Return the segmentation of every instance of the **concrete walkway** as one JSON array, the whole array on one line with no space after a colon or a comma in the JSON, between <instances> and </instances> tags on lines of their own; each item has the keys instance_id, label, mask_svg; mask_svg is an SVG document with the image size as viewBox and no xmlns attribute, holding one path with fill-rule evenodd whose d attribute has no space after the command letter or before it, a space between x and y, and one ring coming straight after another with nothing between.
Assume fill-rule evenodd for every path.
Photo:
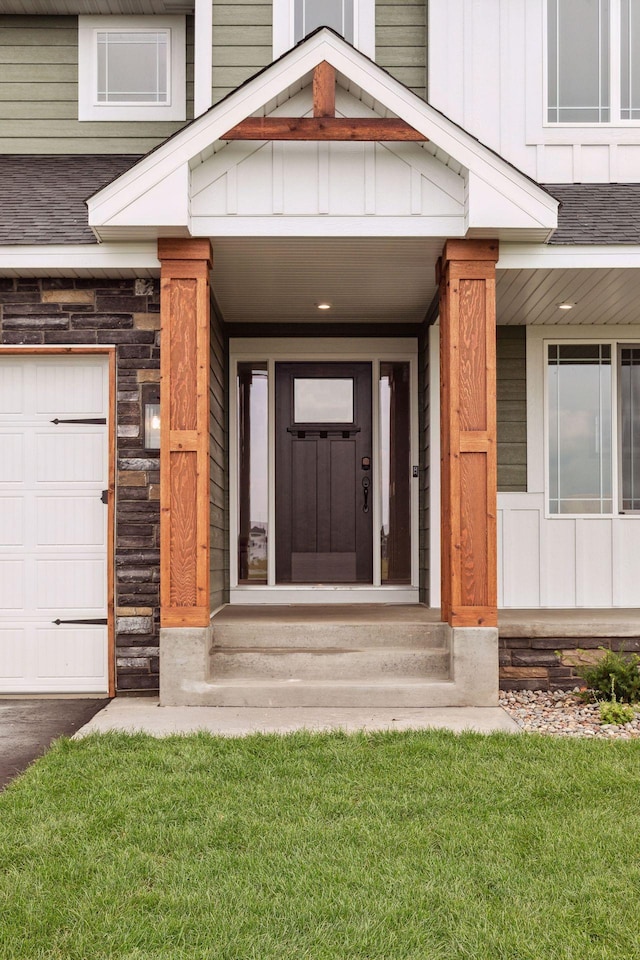
<instances>
[{"instance_id":1,"label":"concrete walkway","mask_svg":"<svg viewBox=\"0 0 640 960\"><path fill-rule=\"evenodd\" d=\"M287 733L303 729L318 731L341 729L347 731L400 730L438 728L460 732L468 730L487 733L499 731L517 733L520 729L513 719L500 707L392 709L338 708L260 708L238 707L160 707L157 699L146 697L119 697L112 701L75 734L76 738L96 732L143 732L159 737L174 734L184 734L202 730L221 736L241 736L258 732Z\"/></svg>"}]
</instances>

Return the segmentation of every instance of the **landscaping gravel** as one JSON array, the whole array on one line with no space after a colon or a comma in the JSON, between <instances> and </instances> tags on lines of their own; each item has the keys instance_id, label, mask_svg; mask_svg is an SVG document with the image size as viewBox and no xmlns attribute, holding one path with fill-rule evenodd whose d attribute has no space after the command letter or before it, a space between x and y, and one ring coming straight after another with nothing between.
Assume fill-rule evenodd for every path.
<instances>
[{"instance_id":1,"label":"landscaping gravel","mask_svg":"<svg viewBox=\"0 0 640 960\"><path fill-rule=\"evenodd\" d=\"M634 720L624 725L603 724L600 719L598 703L584 703L578 695L579 688L569 691L500 691L500 704L523 729L530 732L576 737L582 737L606 739L634 739L640 737L640 708L636 705L636 714Z\"/></svg>"}]
</instances>

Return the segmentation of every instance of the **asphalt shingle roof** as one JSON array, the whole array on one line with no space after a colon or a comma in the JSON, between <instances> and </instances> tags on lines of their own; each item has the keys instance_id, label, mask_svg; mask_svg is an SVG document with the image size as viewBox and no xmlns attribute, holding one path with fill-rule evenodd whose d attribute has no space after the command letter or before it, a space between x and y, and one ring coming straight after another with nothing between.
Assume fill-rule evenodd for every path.
<instances>
[{"instance_id":1,"label":"asphalt shingle roof","mask_svg":"<svg viewBox=\"0 0 640 960\"><path fill-rule=\"evenodd\" d=\"M73 244L96 243L95 236L87 224L86 198L129 169L140 157L130 155L0 155L0 244Z\"/></svg>"},{"instance_id":2,"label":"asphalt shingle roof","mask_svg":"<svg viewBox=\"0 0 640 960\"><path fill-rule=\"evenodd\" d=\"M640 184L544 184L545 189L560 202L558 228L550 239L550 244L640 244Z\"/></svg>"},{"instance_id":3,"label":"asphalt shingle roof","mask_svg":"<svg viewBox=\"0 0 640 960\"><path fill-rule=\"evenodd\" d=\"M88 244L97 242L87 223L86 199L135 164L141 158L129 155L0 155L0 244ZM558 228L550 240L550 244L640 244L640 184L543 184L544 188L561 203Z\"/></svg>"}]
</instances>

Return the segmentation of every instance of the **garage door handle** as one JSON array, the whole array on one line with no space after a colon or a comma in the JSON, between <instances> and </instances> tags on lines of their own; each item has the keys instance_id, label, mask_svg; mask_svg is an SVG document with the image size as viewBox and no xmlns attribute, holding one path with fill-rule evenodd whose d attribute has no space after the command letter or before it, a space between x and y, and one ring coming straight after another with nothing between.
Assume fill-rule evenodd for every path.
<instances>
[{"instance_id":1,"label":"garage door handle","mask_svg":"<svg viewBox=\"0 0 640 960\"><path fill-rule=\"evenodd\" d=\"M96 418L74 419L63 419L55 418L50 422L56 425L61 424L78 424L101 425L106 425L107 421L106 418Z\"/></svg>"},{"instance_id":2,"label":"garage door handle","mask_svg":"<svg viewBox=\"0 0 640 960\"><path fill-rule=\"evenodd\" d=\"M99 618L97 619L85 619L65 620L57 619L52 621L55 625L68 624L97 625L108 625L108 621L107 618Z\"/></svg>"}]
</instances>

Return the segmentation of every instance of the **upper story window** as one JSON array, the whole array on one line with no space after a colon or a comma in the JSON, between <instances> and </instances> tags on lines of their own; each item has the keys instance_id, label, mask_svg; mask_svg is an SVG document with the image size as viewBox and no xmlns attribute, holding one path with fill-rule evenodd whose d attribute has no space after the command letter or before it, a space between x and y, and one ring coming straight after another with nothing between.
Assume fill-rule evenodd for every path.
<instances>
[{"instance_id":1,"label":"upper story window","mask_svg":"<svg viewBox=\"0 0 640 960\"><path fill-rule=\"evenodd\" d=\"M318 28L324 26L332 28L349 42L372 59L375 55L375 0L273 0L273 54L275 59Z\"/></svg>"},{"instance_id":2,"label":"upper story window","mask_svg":"<svg viewBox=\"0 0 640 960\"><path fill-rule=\"evenodd\" d=\"M183 120L186 116L185 54L185 22L183 17L119 17L79 16L79 120Z\"/></svg>"},{"instance_id":3,"label":"upper story window","mask_svg":"<svg viewBox=\"0 0 640 960\"><path fill-rule=\"evenodd\" d=\"M640 9L636 0L621 0L621 34L622 38L621 49L621 120L640 120Z\"/></svg>"},{"instance_id":4,"label":"upper story window","mask_svg":"<svg viewBox=\"0 0 640 960\"><path fill-rule=\"evenodd\" d=\"M640 4L635 0L547 0L547 55L548 122L577 124L610 123L640 119Z\"/></svg>"},{"instance_id":5,"label":"upper story window","mask_svg":"<svg viewBox=\"0 0 640 960\"><path fill-rule=\"evenodd\" d=\"M299 41L319 27L324 26L330 27L343 36L348 42L353 43L354 37L354 0L294 0L294 21L295 43Z\"/></svg>"}]
</instances>

